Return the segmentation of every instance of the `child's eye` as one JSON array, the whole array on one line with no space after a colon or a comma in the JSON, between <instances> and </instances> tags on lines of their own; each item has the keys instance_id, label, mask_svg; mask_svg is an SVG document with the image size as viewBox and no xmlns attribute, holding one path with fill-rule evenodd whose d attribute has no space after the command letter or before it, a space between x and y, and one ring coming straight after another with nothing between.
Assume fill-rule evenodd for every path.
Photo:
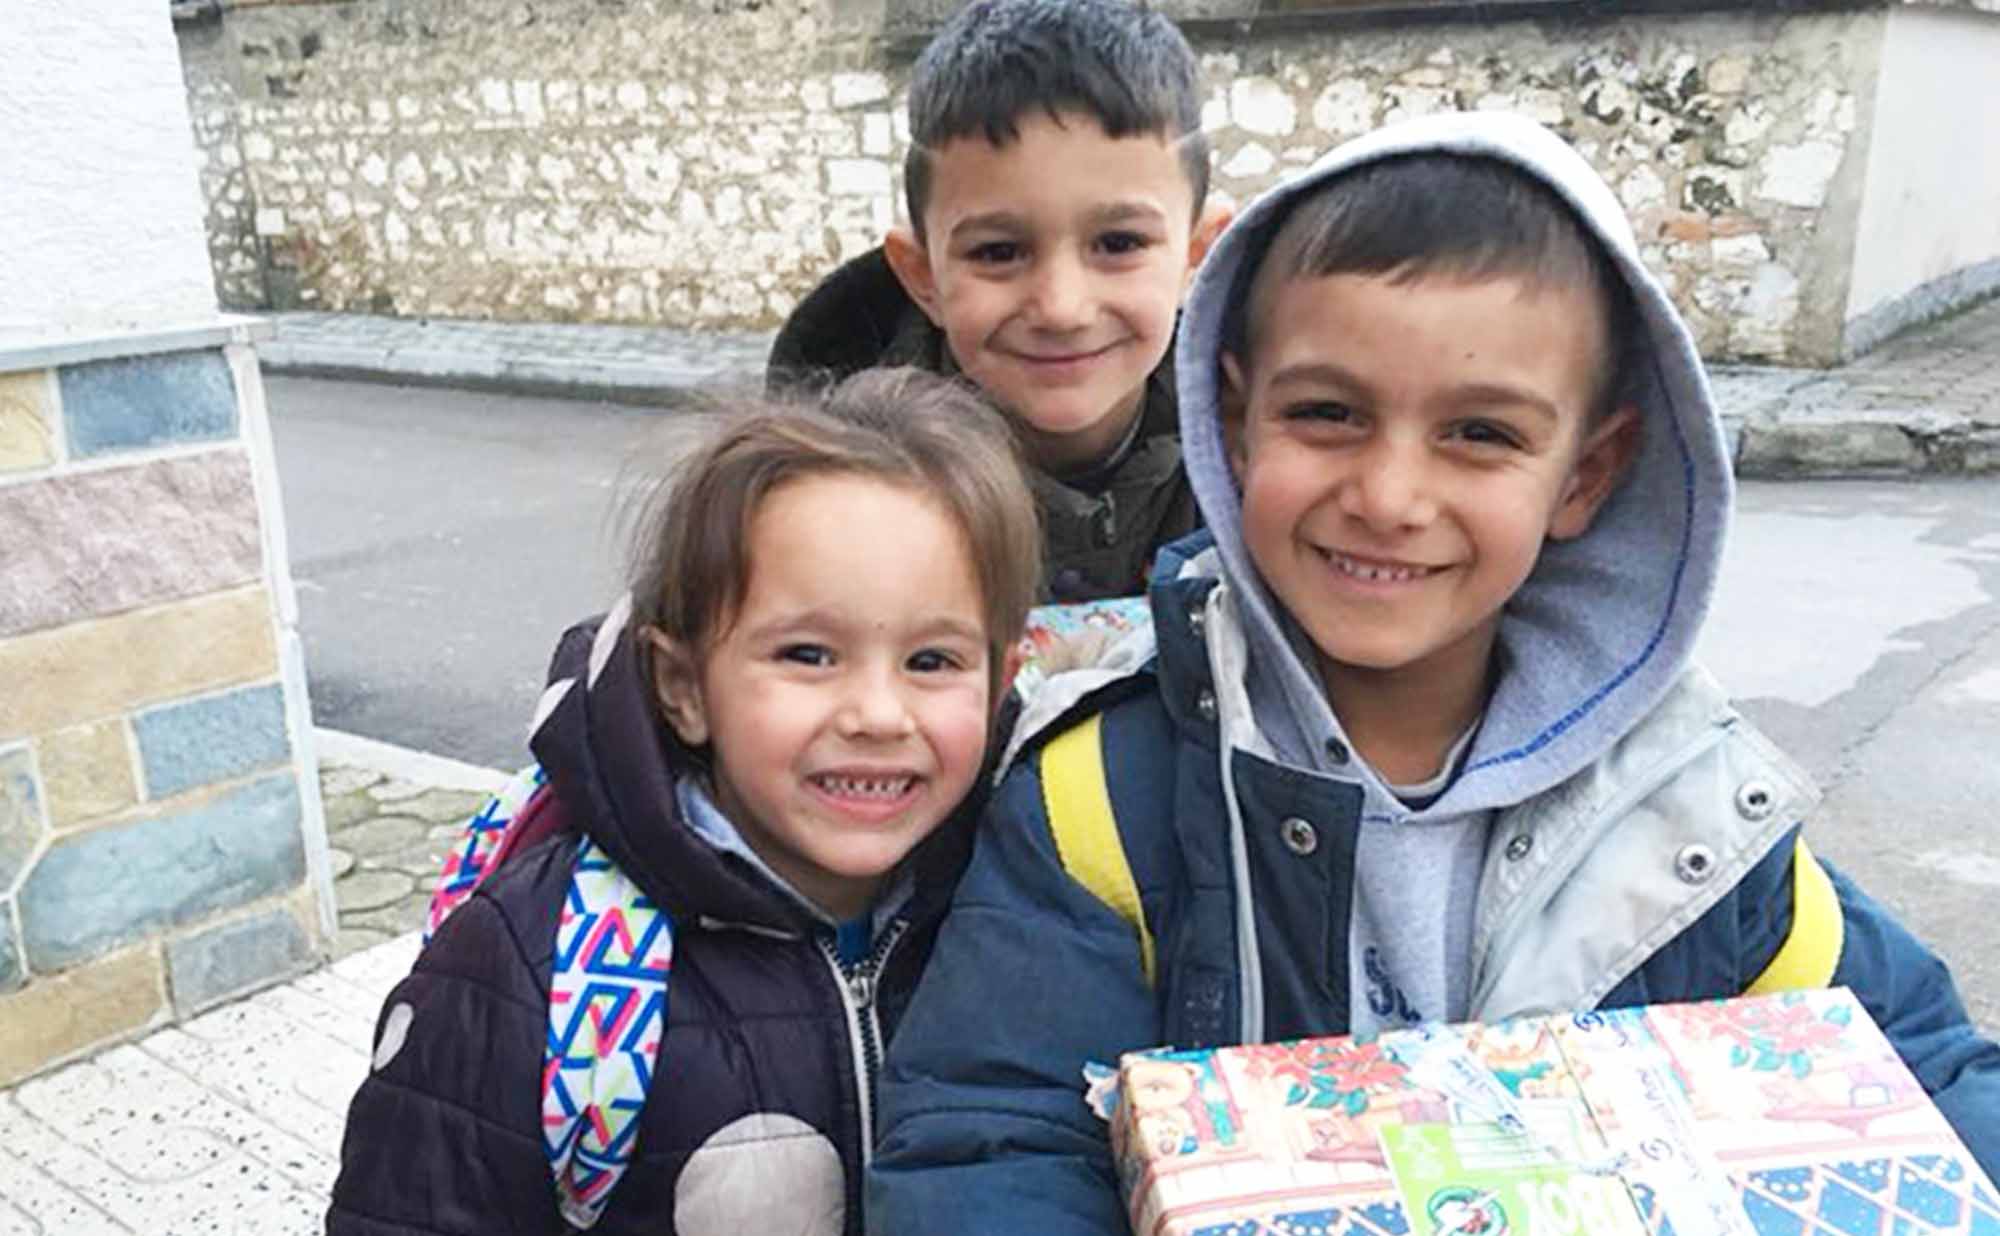
<instances>
[{"instance_id":1,"label":"child's eye","mask_svg":"<svg viewBox=\"0 0 2000 1236\"><path fill-rule=\"evenodd\" d=\"M1151 246L1153 239L1143 233L1128 231L1109 232L1098 239L1098 246L1112 256L1123 256L1141 252Z\"/></svg>"},{"instance_id":2,"label":"child's eye","mask_svg":"<svg viewBox=\"0 0 2000 1236\"><path fill-rule=\"evenodd\" d=\"M820 645L799 643L786 645L777 650L777 659L802 665L817 667L822 667L832 664L833 656L830 650Z\"/></svg>"},{"instance_id":3,"label":"child's eye","mask_svg":"<svg viewBox=\"0 0 2000 1236\"><path fill-rule=\"evenodd\" d=\"M1024 252L1024 247L1015 241L990 241L975 245L967 251L966 256L969 261L984 265L1004 265L1020 260Z\"/></svg>"},{"instance_id":4,"label":"child's eye","mask_svg":"<svg viewBox=\"0 0 2000 1236\"><path fill-rule=\"evenodd\" d=\"M1356 417L1353 409L1344 403L1332 400L1299 402L1287 407L1280 413L1281 418L1287 421L1341 424L1352 422Z\"/></svg>"},{"instance_id":5,"label":"child's eye","mask_svg":"<svg viewBox=\"0 0 2000 1236\"><path fill-rule=\"evenodd\" d=\"M920 673L935 673L964 668L963 659L948 651L937 649L924 649L913 654L906 663L910 670Z\"/></svg>"},{"instance_id":6,"label":"child's eye","mask_svg":"<svg viewBox=\"0 0 2000 1236\"><path fill-rule=\"evenodd\" d=\"M1492 421L1477 420L1461 423L1453 428L1453 435L1462 440L1476 445L1515 448L1522 446L1520 436L1506 426Z\"/></svg>"}]
</instances>

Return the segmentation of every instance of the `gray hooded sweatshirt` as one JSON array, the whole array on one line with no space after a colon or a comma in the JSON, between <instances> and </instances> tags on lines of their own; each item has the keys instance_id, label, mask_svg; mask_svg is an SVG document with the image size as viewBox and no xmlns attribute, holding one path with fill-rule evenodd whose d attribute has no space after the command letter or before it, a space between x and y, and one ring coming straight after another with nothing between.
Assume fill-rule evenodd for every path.
<instances>
[{"instance_id":1,"label":"gray hooded sweatshirt","mask_svg":"<svg viewBox=\"0 0 2000 1236\"><path fill-rule=\"evenodd\" d=\"M1731 471L1700 359L1669 298L1640 262L1628 222L1610 189L1573 149L1543 127L1519 117L1476 113L1425 117L1345 144L1244 211L1211 251L1189 295L1178 336L1180 417L1188 474L1217 548L1188 569L1219 572L1237 599L1249 655L1244 684L1255 725L1285 764L1361 787L1364 825L1357 846L1349 958L1354 1032L1468 1015L1475 901L1496 812L1548 790L1592 764L1652 709L1686 668L1715 585L1732 496ZM1630 388L1643 421L1643 445L1632 467L1584 537L1546 544L1531 575L1505 608L1499 636L1502 666L1482 719L1445 785L1393 788L1356 756L1327 700L1302 633L1265 587L1243 542L1240 494L1228 463L1218 410L1220 345L1239 273L1302 196L1352 168L1383 158L1422 151L1499 159L1546 183L1573 207L1631 287L1641 332Z\"/></svg>"}]
</instances>

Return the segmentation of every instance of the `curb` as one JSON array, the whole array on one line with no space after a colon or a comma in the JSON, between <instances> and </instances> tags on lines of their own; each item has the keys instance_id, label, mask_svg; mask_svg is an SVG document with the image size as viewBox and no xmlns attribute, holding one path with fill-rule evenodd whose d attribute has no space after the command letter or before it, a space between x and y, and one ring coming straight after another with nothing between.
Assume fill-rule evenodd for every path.
<instances>
[{"instance_id":1,"label":"curb","mask_svg":"<svg viewBox=\"0 0 2000 1236\"><path fill-rule=\"evenodd\" d=\"M1746 418L1740 425L1733 454L1734 472L1740 478L1785 480L1806 479L1976 476L2000 474L2000 420L1926 411L1899 412L1885 410L1790 418L1767 414Z\"/></svg>"},{"instance_id":2,"label":"curb","mask_svg":"<svg viewBox=\"0 0 2000 1236\"><path fill-rule=\"evenodd\" d=\"M462 358L441 354L420 354L401 362L389 362L357 353L345 356L337 349L295 349L286 354L273 350L260 356L264 373L278 376L325 379L413 387L430 387L502 394L613 403L667 409L687 399L694 390L720 381L714 376L695 378L667 377L652 369L605 369L585 375L527 362L505 362L490 366L467 365Z\"/></svg>"},{"instance_id":3,"label":"curb","mask_svg":"<svg viewBox=\"0 0 2000 1236\"><path fill-rule=\"evenodd\" d=\"M288 326L281 314L258 345L260 364L268 373L414 386L431 386L665 407L675 406L700 390L763 384L765 359L774 336L768 333L728 332L665 338L639 328L563 328L619 341L611 349L590 346L580 332L571 340L551 336L546 325L490 326L481 346L452 346L466 337L460 322L407 323L387 338L342 337L309 324Z\"/></svg>"},{"instance_id":4,"label":"curb","mask_svg":"<svg viewBox=\"0 0 2000 1236\"><path fill-rule=\"evenodd\" d=\"M2000 386L1966 365L1967 344L1944 339L1936 345L1936 358L1899 359L1886 355L1824 370L1749 364L1714 363L1705 366L1727 437L1734 472L1739 478L1781 480L1864 478L1922 478L2000 474Z\"/></svg>"},{"instance_id":5,"label":"curb","mask_svg":"<svg viewBox=\"0 0 2000 1236\"><path fill-rule=\"evenodd\" d=\"M260 363L268 373L414 386L430 386L625 404L670 411L709 391L760 385L771 336L750 332L668 336L635 328L572 328L574 347L539 326L492 326L489 337L464 335L453 322L411 324L391 338L341 337L317 322L296 325L289 337L281 314L273 336L257 342ZM1944 407L1886 406L1878 374L1850 376L1842 371L1721 363L1707 366L1734 472L1739 479L1782 480L2000 475L2000 408L1960 397ZM593 343L614 329L620 342L608 349ZM483 338L479 346L452 346L453 339Z\"/></svg>"},{"instance_id":6,"label":"curb","mask_svg":"<svg viewBox=\"0 0 2000 1236\"><path fill-rule=\"evenodd\" d=\"M337 730L314 727L314 743L320 763L364 768L397 779L434 788L494 794L512 778L510 773Z\"/></svg>"}]
</instances>

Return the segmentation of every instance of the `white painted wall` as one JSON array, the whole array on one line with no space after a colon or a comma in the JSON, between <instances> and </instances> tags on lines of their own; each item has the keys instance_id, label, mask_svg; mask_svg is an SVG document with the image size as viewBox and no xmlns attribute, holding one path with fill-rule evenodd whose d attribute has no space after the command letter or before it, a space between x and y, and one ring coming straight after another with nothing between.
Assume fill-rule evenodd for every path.
<instances>
[{"instance_id":1,"label":"white painted wall","mask_svg":"<svg viewBox=\"0 0 2000 1236\"><path fill-rule=\"evenodd\" d=\"M216 314L189 116L167 0L10 0L0 24L0 263L0 338L18 334L87 334L201 321Z\"/></svg>"},{"instance_id":2,"label":"white painted wall","mask_svg":"<svg viewBox=\"0 0 2000 1236\"><path fill-rule=\"evenodd\" d=\"M2000 134L1993 125L2000 112L2000 14L1958 9L1903 7L1888 12L1847 314L1849 321L1931 282L1978 263L2000 260Z\"/></svg>"}]
</instances>

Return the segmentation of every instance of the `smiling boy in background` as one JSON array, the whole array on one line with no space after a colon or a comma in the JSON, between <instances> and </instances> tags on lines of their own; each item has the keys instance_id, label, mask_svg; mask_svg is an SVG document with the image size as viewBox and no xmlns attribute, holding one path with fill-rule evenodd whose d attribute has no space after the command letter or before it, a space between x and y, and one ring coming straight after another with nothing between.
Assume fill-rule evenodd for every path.
<instances>
[{"instance_id":1,"label":"smiling boy in background","mask_svg":"<svg viewBox=\"0 0 2000 1236\"><path fill-rule=\"evenodd\" d=\"M1154 550L1194 529L1199 518L1181 459L1171 343L1184 286L1227 214L1206 208L1209 148L1200 128L1199 70L1184 38L1167 16L1123 0L979 0L955 13L915 63L909 94L911 145L904 167L909 226L892 229L881 246L835 271L796 309L775 343L769 366L777 384L842 376L874 365L912 365L971 380L1009 417L1026 449L1044 525L1049 596L1062 603L1141 593Z\"/></svg>"}]
</instances>

